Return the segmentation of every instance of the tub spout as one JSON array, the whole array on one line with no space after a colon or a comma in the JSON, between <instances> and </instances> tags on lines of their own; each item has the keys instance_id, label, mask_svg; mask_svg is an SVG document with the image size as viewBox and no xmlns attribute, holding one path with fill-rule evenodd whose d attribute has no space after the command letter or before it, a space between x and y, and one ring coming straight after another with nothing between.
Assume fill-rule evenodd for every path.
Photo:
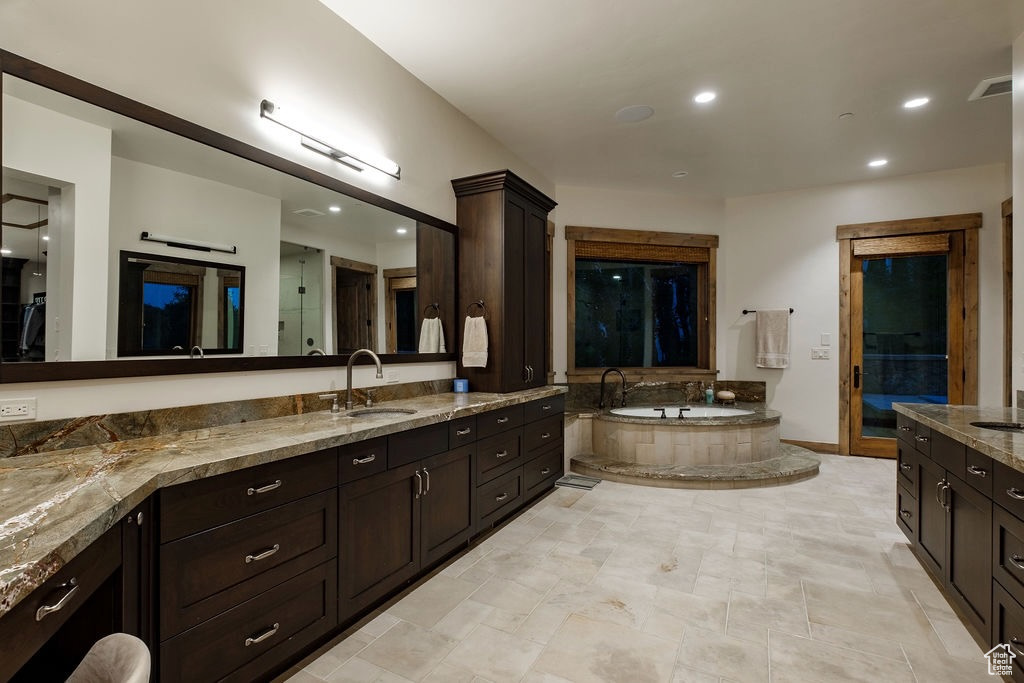
<instances>
[{"instance_id":1,"label":"tub spout","mask_svg":"<svg viewBox=\"0 0 1024 683\"><path fill-rule=\"evenodd\" d=\"M607 368L602 374L600 384L600 392L598 409L604 409L604 390L606 378L609 373L617 373L620 378L622 390L621 406L625 406L626 384L625 376L619 368ZM611 404L614 407L614 393L613 393Z\"/></svg>"}]
</instances>

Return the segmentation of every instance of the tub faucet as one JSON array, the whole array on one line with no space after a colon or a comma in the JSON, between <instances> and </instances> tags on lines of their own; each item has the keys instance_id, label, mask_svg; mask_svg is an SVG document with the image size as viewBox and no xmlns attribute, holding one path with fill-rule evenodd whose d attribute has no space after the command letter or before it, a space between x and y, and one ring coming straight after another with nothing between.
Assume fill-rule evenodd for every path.
<instances>
[{"instance_id":1,"label":"tub faucet","mask_svg":"<svg viewBox=\"0 0 1024 683\"><path fill-rule=\"evenodd\" d=\"M197 357L201 359L204 358L204 352L202 348L198 345L194 345L190 351L190 358L194 359Z\"/></svg>"},{"instance_id":2,"label":"tub faucet","mask_svg":"<svg viewBox=\"0 0 1024 683\"><path fill-rule=\"evenodd\" d=\"M361 355L369 355L374 361L377 369L376 376L377 379L383 379L382 365L378 356L370 349L363 348L357 350L350 354L347 365L347 381L346 410L351 410L353 406L352 395L352 371L354 360Z\"/></svg>"},{"instance_id":3,"label":"tub faucet","mask_svg":"<svg viewBox=\"0 0 1024 683\"><path fill-rule=\"evenodd\" d=\"M319 348L315 348L309 351L308 351L306 355L310 356L317 355L322 355L320 356L326 355L324 351Z\"/></svg>"},{"instance_id":4,"label":"tub faucet","mask_svg":"<svg viewBox=\"0 0 1024 683\"><path fill-rule=\"evenodd\" d=\"M622 388L622 393L621 406L625 406L626 386L626 382L624 374L617 368L607 368L602 374L600 384L600 393L598 409L604 409L604 391L606 378L609 373L617 373L620 377ZM611 405L614 405L614 395L613 393Z\"/></svg>"}]
</instances>

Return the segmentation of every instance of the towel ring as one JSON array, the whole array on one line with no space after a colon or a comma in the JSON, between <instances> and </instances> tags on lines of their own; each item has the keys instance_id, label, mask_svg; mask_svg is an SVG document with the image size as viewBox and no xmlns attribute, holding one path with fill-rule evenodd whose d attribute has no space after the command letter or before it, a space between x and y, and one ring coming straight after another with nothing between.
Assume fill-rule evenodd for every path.
<instances>
[{"instance_id":1,"label":"towel ring","mask_svg":"<svg viewBox=\"0 0 1024 683\"><path fill-rule=\"evenodd\" d=\"M479 306L481 309L481 317L486 318L486 308L483 300L476 300L478 301L471 302L467 308L467 317L471 317L472 309L475 306Z\"/></svg>"},{"instance_id":2,"label":"towel ring","mask_svg":"<svg viewBox=\"0 0 1024 683\"><path fill-rule=\"evenodd\" d=\"M430 309L434 309L436 313L435 317L439 318L440 311L438 303L431 303L426 306L423 311L423 317L426 318L428 313Z\"/></svg>"}]
</instances>

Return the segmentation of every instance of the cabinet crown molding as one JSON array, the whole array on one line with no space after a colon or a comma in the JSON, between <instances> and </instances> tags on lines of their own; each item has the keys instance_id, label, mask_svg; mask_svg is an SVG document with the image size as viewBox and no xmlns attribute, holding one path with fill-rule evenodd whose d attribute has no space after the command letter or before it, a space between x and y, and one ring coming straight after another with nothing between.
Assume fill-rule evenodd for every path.
<instances>
[{"instance_id":1,"label":"cabinet crown molding","mask_svg":"<svg viewBox=\"0 0 1024 683\"><path fill-rule=\"evenodd\" d=\"M456 197L460 197L498 190L511 189L537 205L545 212L549 212L557 206L557 202L535 188L510 170L506 169L498 171L490 172L451 180Z\"/></svg>"}]
</instances>

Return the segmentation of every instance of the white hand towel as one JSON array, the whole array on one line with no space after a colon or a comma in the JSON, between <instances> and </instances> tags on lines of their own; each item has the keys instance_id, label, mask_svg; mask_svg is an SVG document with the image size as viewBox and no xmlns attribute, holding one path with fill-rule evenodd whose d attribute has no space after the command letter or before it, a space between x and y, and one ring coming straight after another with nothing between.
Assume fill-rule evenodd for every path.
<instances>
[{"instance_id":1,"label":"white hand towel","mask_svg":"<svg viewBox=\"0 0 1024 683\"><path fill-rule=\"evenodd\" d=\"M446 350L443 330L440 318L424 318L422 322L419 341L418 351L421 353L446 353Z\"/></svg>"},{"instance_id":2,"label":"white hand towel","mask_svg":"<svg viewBox=\"0 0 1024 683\"><path fill-rule=\"evenodd\" d=\"M488 338L485 320L482 316L478 317L466 316L463 339L463 367L486 367L488 352Z\"/></svg>"},{"instance_id":3,"label":"white hand towel","mask_svg":"<svg viewBox=\"0 0 1024 683\"><path fill-rule=\"evenodd\" d=\"M790 347L789 336L789 325L790 313L788 309L771 309L769 310L758 310L756 316L756 350L755 361L757 367L783 369L788 367Z\"/></svg>"}]
</instances>

